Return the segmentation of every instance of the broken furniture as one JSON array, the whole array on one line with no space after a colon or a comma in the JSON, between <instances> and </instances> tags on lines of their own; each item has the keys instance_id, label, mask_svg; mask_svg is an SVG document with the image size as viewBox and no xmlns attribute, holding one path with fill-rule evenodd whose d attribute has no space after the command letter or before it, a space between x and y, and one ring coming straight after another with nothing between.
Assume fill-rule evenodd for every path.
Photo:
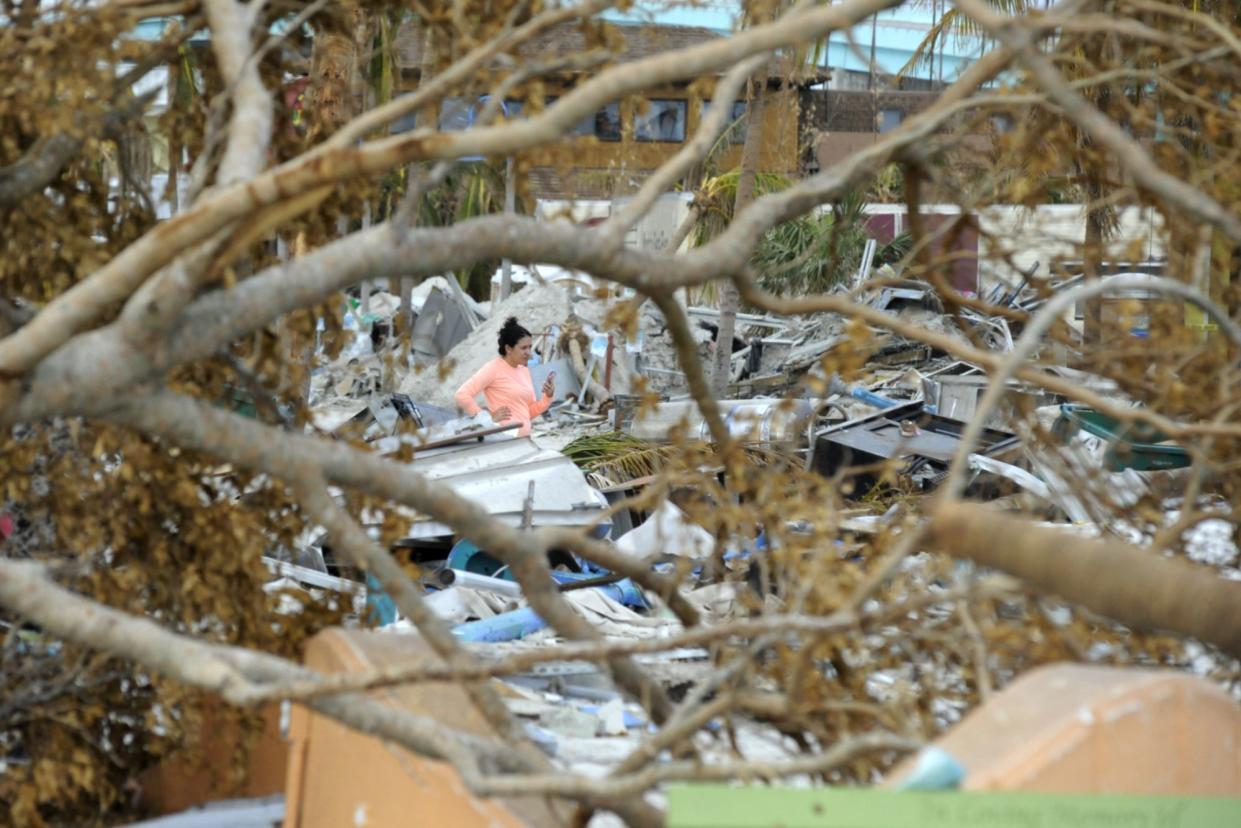
<instances>
[{"instance_id":1,"label":"broken furniture","mask_svg":"<svg viewBox=\"0 0 1241 828\"><path fill-rule=\"evenodd\" d=\"M937 485L956 452L965 423L925 411L920 401L889 408L866 417L830 427L817 433L809 463L811 469L829 478L851 467L877 467L855 476L855 496L872 488L879 480L878 466L889 459L907 459L902 474L926 490ZM988 457L1005 458L1019 450L1019 438L1008 432L987 427L973 453Z\"/></svg>"}]
</instances>

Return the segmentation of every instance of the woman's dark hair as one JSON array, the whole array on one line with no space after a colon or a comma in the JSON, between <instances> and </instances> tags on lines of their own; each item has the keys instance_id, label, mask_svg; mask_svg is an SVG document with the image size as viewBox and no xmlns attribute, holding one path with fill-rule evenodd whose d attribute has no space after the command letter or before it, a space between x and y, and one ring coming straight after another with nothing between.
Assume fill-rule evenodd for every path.
<instances>
[{"instance_id":1,"label":"woman's dark hair","mask_svg":"<svg viewBox=\"0 0 1241 828\"><path fill-rule=\"evenodd\" d=\"M517 322L516 317L509 317L505 322L499 333L498 340L500 356L505 356L509 348L515 347L522 338L531 336L530 332Z\"/></svg>"}]
</instances>

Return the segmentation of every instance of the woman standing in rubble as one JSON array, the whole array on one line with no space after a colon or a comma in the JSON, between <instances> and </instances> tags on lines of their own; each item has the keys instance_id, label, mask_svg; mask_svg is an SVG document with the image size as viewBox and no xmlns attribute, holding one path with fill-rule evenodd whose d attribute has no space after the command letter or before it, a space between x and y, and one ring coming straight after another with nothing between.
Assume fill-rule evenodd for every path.
<instances>
[{"instance_id":1,"label":"woman standing in rubble","mask_svg":"<svg viewBox=\"0 0 1241 828\"><path fill-rule=\"evenodd\" d=\"M498 334L499 357L488 362L456 391L455 398L457 405L471 416L478 414L481 409L475 399L480 392L484 397L492 419L498 424L521 423L518 436L528 436L531 431L531 420L547 410L555 393L554 372L550 373L542 387L542 399L535 400L533 381L528 367L532 346L531 334L513 317L509 317Z\"/></svg>"}]
</instances>

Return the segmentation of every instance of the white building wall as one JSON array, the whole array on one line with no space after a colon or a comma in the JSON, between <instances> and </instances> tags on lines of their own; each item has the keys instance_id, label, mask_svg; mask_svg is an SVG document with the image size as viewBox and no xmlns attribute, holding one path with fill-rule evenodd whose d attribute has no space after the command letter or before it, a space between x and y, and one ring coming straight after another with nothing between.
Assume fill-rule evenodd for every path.
<instances>
[{"instance_id":1,"label":"white building wall","mask_svg":"<svg viewBox=\"0 0 1241 828\"><path fill-rule=\"evenodd\" d=\"M1082 205L1042 205L1032 208L1013 205L995 205L983 209L977 214L980 232L978 269L980 294L986 296L998 282L1016 283L1036 261L1039 266L1035 275L1046 277L1054 260L1080 260L1086 232L1086 216ZM1166 259L1160 214L1150 208L1128 207L1120 210L1117 232L1108 240L1106 258L1114 261L1135 262ZM869 215L895 215L897 233L909 231L904 204L873 204L866 207ZM923 205L923 214L960 214L959 205Z\"/></svg>"}]
</instances>

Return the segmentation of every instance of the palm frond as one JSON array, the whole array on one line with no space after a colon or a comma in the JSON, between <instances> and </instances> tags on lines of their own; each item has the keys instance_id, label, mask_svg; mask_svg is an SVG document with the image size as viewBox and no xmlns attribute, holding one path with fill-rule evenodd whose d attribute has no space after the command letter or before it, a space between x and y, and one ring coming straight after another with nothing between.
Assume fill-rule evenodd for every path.
<instances>
[{"instance_id":1,"label":"palm frond","mask_svg":"<svg viewBox=\"0 0 1241 828\"><path fill-rule=\"evenodd\" d=\"M826 292L853 272L864 248L865 239L859 225L852 222L839 220L835 213L822 213L803 216L778 226L764 236L756 250L753 260L761 285L769 291L784 295L793 295Z\"/></svg>"},{"instance_id":2,"label":"palm frond","mask_svg":"<svg viewBox=\"0 0 1241 828\"><path fill-rule=\"evenodd\" d=\"M393 33L397 25L388 14L379 15L374 50L370 72L375 105L385 104L392 99L396 85L395 80L397 61Z\"/></svg>"},{"instance_id":3,"label":"palm frond","mask_svg":"<svg viewBox=\"0 0 1241 828\"><path fill-rule=\"evenodd\" d=\"M504 173L502 164L486 160L457 163L442 182L438 186L423 193L418 206L420 226L443 227L482 216L503 212ZM485 260L457 273L458 281L476 298L487 298L490 290L490 279L499 263L494 260ZM524 212L523 202L519 197L516 202L517 212Z\"/></svg>"},{"instance_id":4,"label":"palm frond","mask_svg":"<svg viewBox=\"0 0 1241 828\"><path fill-rule=\"evenodd\" d=\"M946 10L930 28L926 36L918 45L909 59L897 73L897 77L904 77L922 66L930 63L937 49L941 48L949 38L958 45L969 39L984 39L987 33L977 22L954 6ZM986 0L986 5L996 13L1013 17L1029 15L1046 8L1051 4L1051 0ZM934 0L924 0L917 5L935 5Z\"/></svg>"},{"instance_id":5,"label":"palm frond","mask_svg":"<svg viewBox=\"0 0 1241 828\"><path fill-rule=\"evenodd\" d=\"M601 433L581 436L562 448L562 453L567 456L586 473L602 476L616 483L621 483L655 474L663 467L676 450L676 446L655 444L621 433Z\"/></svg>"},{"instance_id":6,"label":"palm frond","mask_svg":"<svg viewBox=\"0 0 1241 828\"><path fill-rule=\"evenodd\" d=\"M760 241L752 261L759 274L760 283L765 289L782 295L822 293L851 277L859 265L867 241L866 212L867 197L861 189L847 194L833 206L831 212L805 215L773 228ZM911 246L908 234L897 237L876 251L875 265L892 263L901 259Z\"/></svg>"},{"instance_id":7,"label":"palm frond","mask_svg":"<svg viewBox=\"0 0 1241 828\"><path fill-rule=\"evenodd\" d=\"M912 235L907 232L895 236L892 240L876 249L874 260L874 266L880 266L886 264L894 264L907 256L912 248L913 244Z\"/></svg>"},{"instance_id":8,"label":"palm frond","mask_svg":"<svg viewBox=\"0 0 1241 828\"><path fill-rule=\"evenodd\" d=\"M732 145L733 138L737 136L739 130L743 130L748 117L748 110L725 126L705 155L701 163L702 168L708 172L707 178L714 177L716 173L715 161Z\"/></svg>"},{"instance_id":9,"label":"palm frond","mask_svg":"<svg viewBox=\"0 0 1241 828\"><path fill-rule=\"evenodd\" d=\"M961 14L954 8L949 10L936 21L928 31L926 36L918 45L908 60L896 73L898 78L903 78L919 68L932 62L936 49L942 45L948 33L955 27L959 26L962 33L967 29L974 30L970 33L976 33L978 29L977 23L967 16Z\"/></svg>"},{"instance_id":10,"label":"palm frond","mask_svg":"<svg viewBox=\"0 0 1241 828\"><path fill-rule=\"evenodd\" d=\"M705 244L723 232L732 220L740 174L740 169L735 169L706 179L696 193L700 217L691 234L691 246L699 246ZM792 182L787 177L777 173L761 172L756 175L755 186L755 195L760 196L780 191L790 186Z\"/></svg>"}]
</instances>

